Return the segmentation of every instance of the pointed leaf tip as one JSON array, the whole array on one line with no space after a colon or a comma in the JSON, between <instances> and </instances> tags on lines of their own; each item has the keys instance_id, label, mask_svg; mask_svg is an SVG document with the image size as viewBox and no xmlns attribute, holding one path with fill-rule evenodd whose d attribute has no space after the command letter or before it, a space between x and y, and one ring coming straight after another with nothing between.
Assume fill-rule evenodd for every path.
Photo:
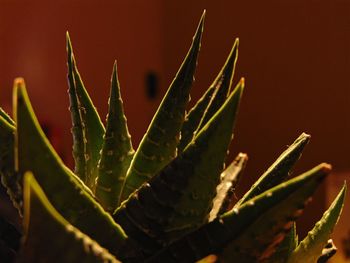
<instances>
[{"instance_id":1,"label":"pointed leaf tip","mask_svg":"<svg viewBox=\"0 0 350 263\"><path fill-rule=\"evenodd\" d=\"M72 52L72 45L69 33L70 32L66 31L66 48L69 56Z\"/></svg>"},{"instance_id":2,"label":"pointed leaf tip","mask_svg":"<svg viewBox=\"0 0 350 263\"><path fill-rule=\"evenodd\" d=\"M311 138L311 135L305 132L301 132L303 133L299 136L308 137L306 138Z\"/></svg>"},{"instance_id":3,"label":"pointed leaf tip","mask_svg":"<svg viewBox=\"0 0 350 263\"><path fill-rule=\"evenodd\" d=\"M112 76L112 82L114 78L115 81L116 80L118 79L117 66L117 60L115 60L113 65Z\"/></svg>"},{"instance_id":4,"label":"pointed leaf tip","mask_svg":"<svg viewBox=\"0 0 350 263\"><path fill-rule=\"evenodd\" d=\"M245 86L245 79L243 78L241 78L239 82L235 88L228 97L227 100L230 100L230 97L236 97L234 96L232 95L237 92L238 99L240 100L242 96Z\"/></svg>"},{"instance_id":5,"label":"pointed leaf tip","mask_svg":"<svg viewBox=\"0 0 350 263\"><path fill-rule=\"evenodd\" d=\"M25 82L23 78L19 77L14 80L14 91L13 89L14 95L15 93L17 97L24 97L22 96L26 93L25 88Z\"/></svg>"},{"instance_id":6,"label":"pointed leaf tip","mask_svg":"<svg viewBox=\"0 0 350 263\"><path fill-rule=\"evenodd\" d=\"M303 132L296 140L295 143L296 143L303 147L307 144L308 144L311 138L311 135L307 134Z\"/></svg>"},{"instance_id":7,"label":"pointed leaf tip","mask_svg":"<svg viewBox=\"0 0 350 263\"><path fill-rule=\"evenodd\" d=\"M245 78L243 77L240 79L240 83L243 88L245 85Z\"/></svg>"},{"instance_id":8,"label":"pointed leaf tip","mask_svg":"<svg viewBox=\"0 0 350 263\"><path fill-rule=\"evenodd\" d=\"M321 255L321 259L322 257L323 251L329 240L331 234L338 221L341 214L343 208L347 185L345 183L337 196L334 200L331 205L323 215L321 219L317 222L312 230L308 234L300 243L288 259L287 263L295 263L299 262L300 258L305 258L304 263L310 263L315 262Z\"/></svg>"},{"instance_id":9,"label":"pointed leaf tip","mask_svg":"<svg viewBox=\"0 0 350 263\"><path fill-rule=\"evenodd\" d=\"M304 145L308 144L309 140L310 142L311 137L312 136L308 134L304 132L303 133L302 132L296 140L295 143L298 143Z\"/></svg>"},{"instance_id":10,"label":"pointed leaf tip","mask_svg":"<svg viewBox=\"0 0 350 263\"><path fill-rule=\"evenodd\" d=\"M320 165L322 172L327 173L327 174L331 172L332 168L332 165L327 163L321 163Z\"/></svg>"},{"instance_id":11,"label":"pointed leaf tip","mask_svg":"<svg viewBox=\"0 0 350 263\"><path fill-rule=\"evenodd\" d=\"M205 19L206 13L206 9L204 9L200 20L203 24L203 22Z\"/></svg>"},{"instance_id":12,"label":"pointed leaf tip","mask_svg":"<svg viewBox=\"0 0 350 263\"><path fill-rule=\"evenodd\" d=\"M198 36L200 40L200 38L203 31L205 18L206 12L205 10L204 10L199 22L194 38L195 40Z\"/></svg>"},{"instance_id":13,"label":"pointed leaf tip","mask_svg":"<svg viewBox=\"0 0 350 263\"><path fill-rule=\"evenodd\" d=\"M130 166L127 173L119 200L121 202L128 198L131 193L156 174L167 164L177 156L177 148L180 138L180 132L183 125L187 105L190 99L189 93L194 79L194 75L197 63L197 59L201 44L201 39L203 28L203 15L196 31L195 35L192 40L191 46L186 56L161 103L151 122L146 133L141 141Z\"/></svg>"},{"instance_id":14,"label":"pointed leaf tip","mask_svg":"<svg viewBox=\"0 0 350 263\"><path fill-rule=\"evenodd\" d=\"M310 135L303 133L276 159L276 160L263 174L255 183L247 193L236 203L236 208L242 204L253 197L284 181L290 175L295 164L300 158L302 154L303 150L309 141Z\"/></svg>"},{"instance_id":15,"label":"pointed leaf tip","mask_svg":"<svg viewBox=\"0 0 350 263\"><path fill-rule=\"evenodd\" d=\"M15 86L23 86L24 84L24 79L21 77L17 77L19 78L15 78L14 83Z\"/></svg>"},{"instance_id":16,"label":"pointed leaf tip","mask_svg":"<svg viewBox=\"0 0 350 263\"><path fill-rule=\"evenodd\" d=\"M210 119L214 115L229 96L235 71L236 64L238 57L238 45L237 41L235 41L224 64L219 73L214 80L209 89L215 89L212 95L212 99L209 101L208 105L205 110L200 121L199 125L194 132L195 134L202 129Z\"/></svg>"},{"instance_id":17,"label":"pointed leaf tip","mask_svg":"<svg viewBox=\"0 0 350 263\"><path fill-rule=\"evenodd\" d=\"M25 82L23 78L19 77L14 80L13 95L13 104L15 107L13 108L16 108L17 102L18 104L18 99L20 99L28 97L26 90L26 87ZM16 110L14 110L14 116L16 120Z\"/></svg>"},{"instance_id":18,"label":"pointed leaf tip","mask_svg":"<svg viewBox=\"0 0 350 263\"><path fill-rule=\"evenodd\" d=\"M313 177L314 177L316 181L322 181L325 177L329 175L332 170L332 166L330 164L326 163L322 163L311 170L314 171L315 171Z\"/></svg>"}]
</instances>

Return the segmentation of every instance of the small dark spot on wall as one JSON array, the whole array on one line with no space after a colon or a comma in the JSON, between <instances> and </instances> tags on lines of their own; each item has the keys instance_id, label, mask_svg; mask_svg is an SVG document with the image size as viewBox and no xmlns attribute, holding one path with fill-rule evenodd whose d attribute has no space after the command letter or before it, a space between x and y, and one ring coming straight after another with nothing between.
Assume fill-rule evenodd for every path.
<instances>
[{"instance_id":1,"label":"small dark spot on wall","mask_svg":"<svg viewBox=\"0 0 350 263\"><path fill-rule=\"evenodd\" d=\"M148 98L152 100L157 98L159 91L159 80L157 75L156 72L150 71L146 73L145 82L146 94Z\"/></svg>"}]
</instances>

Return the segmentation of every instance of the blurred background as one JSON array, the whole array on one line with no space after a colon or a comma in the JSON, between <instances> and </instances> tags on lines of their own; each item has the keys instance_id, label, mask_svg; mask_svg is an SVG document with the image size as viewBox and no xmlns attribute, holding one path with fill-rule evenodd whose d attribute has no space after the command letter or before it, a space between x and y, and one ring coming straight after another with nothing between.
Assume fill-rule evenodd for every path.
<instances>
[{"instance_id":1,"label":"blurred background","mask_svg":"<svg viewBox=\"0 0 350 263\"><path fill-rule=\"evenodd\" d=\"M334 191L328 189L340 178L349 178L350 161L350 2L343 0L304 0L282 1L277 0L257 1L160 1L111 1L107 0L93 1L34 1L0 0L0 105L11 114L13 78L20 76L24 77L35 111L58 152L67 163L72 166L71 150L70 117L68 106L66 67L65 32L69 30L80 72L87 88L103 120L105 119L112 66L115 59L118 63L119 76L129 128L135 146L139 143L161 99L185 56L203 9L207 10L205 28L192 96L192 105L209 86L225 61L236 37L240 38L239 55L234 83L242 76L246 78L246 87L231 149L230 161L240 150L249 154L249 162L237 197L247 190L250 185L302 131L312 134L312 138L293 174L298 174L324 161L331 163L334 168L334 173L316 194L316 198L300 221L300 234L304 234L321 215ZM344 226L344 233L349 230Z\"/></svg>"}]
</instances>

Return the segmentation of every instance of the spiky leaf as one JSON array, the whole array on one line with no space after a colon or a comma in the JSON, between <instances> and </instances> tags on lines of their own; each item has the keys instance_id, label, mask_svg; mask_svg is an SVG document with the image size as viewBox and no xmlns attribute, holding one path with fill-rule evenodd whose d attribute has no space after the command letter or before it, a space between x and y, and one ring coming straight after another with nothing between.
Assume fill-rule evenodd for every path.
<instances>
[{"instance_id":1,"label":"spiky leaf","mask_svg":"<svg viewBox=\"0 0 350 263\"><path fill-rule=\"evenodd\" d=\"M10 125L15 126L15 124L11 117L0 107L0 117L1 117L7 121Z\"/></svg>"},{"instance_id":2,"label":"spiky leaf","mask_svg":"<svg viewBox=\"0 0 350 263\"><path fill-rule=\"evenodd\" d=\"M95 182L98 172L98 163L100 159L100 152L102 148L103 140L103 135L106 133L97 111L86 90L77 68L70 39L68 33L67 34L68 73L68 77L70 101L70 108L73 126L72 130L73 136L73 154L76 164L76 173L93 191L95 186Z\"/></svg>"},{"instance_id":3,"label":"spiky leaf","mask_svg":"<svg viewBox=\"0 0 350 263\"><path fill-rule=\"evenodd\" d=\"M98 262L120 262L105 249L79 230L73 226L60 215L51 204L38 184L31 173L26 173L24 177L24 226L25 238L16 262L89 262L93 263Z\"/></svg>"},{"instance_id":4,"label":"spiky leaf","mask_svg":"<svg viewBox=\"0 0 350 263\"><path fill-rule=\"evenodd\" d=\"M68 91L70 104L69 108L70 114L71 112L72 126L71 130L73 137L73 156L75 163L75 174L79 176L83 181L86 179L86 171L85 146L84 140L85 138L85 134L79 107L79 103L77 95L75 86L76 86L74 77L73 72L73 68L72 51L69 39L69 35L67 31L67 51L68 59L67 57L68 72L67 76L68 80L68 87L69 85Z\"/></svg>"},{"instance_id":5,"label":"spiky leaf","mask_svg":"<svg viewBox=\"0 0 350 263\"><path fill-rule=\"evenodd\" d=\"M317 222L312 230L308 234L305 239L301 241L297 248L292 253L287 262L290 263L299 262L299 258L303 258L305 263L311 263L316 262L322 253L323 249L326 245L330 235L340 216L344 203L345 196L346 190L346 185L344 182L344 185L339 193L331 205L328 209L323 215L321 219Z\"/></svg>"},{"instance_id":6,"label":"spiky leaf","mask_svg":"<svg viewBox=\"0 0 350 263\"><path fill-rule=\"evenodd\" d=\"M171 84L154 117L136 152L127 175L120 199L120 201L125 200L128 196L159 171L177 155L177 146L179 142L180 132L183 124L185 111L189 98L189 92L194 78L194 74L197 63L197 58L200 47L200 43L203 29L205 13L203 13L191 46L187 54L185 59Z\"/></svg>"},{"instance_id":7,"label":"spiky leaf","mask_svg":"<svg viewBox=\"0 0 350 263\"><path fill-rule=\"evenodd\" d=\"M238 37L235 41L233 46L225 63L223 67L212 84L217 90L215 94L213 99L208 106L208 108L204 115L198 128L198 131L206 125L206 124L222 105L230 93L230 89L232 82L234 74L236 62L238 57L238 50L239 40Z\"/></svg>"},{"instance_id":8,"label":"spiky leaf","mask_svg":"<svg viewBox=\"0 0 350 263\"><path fill-rule=\"evenodd\" d=\"M188 177L188 184L186 188L182 189L183 196L175 207L175 211L179 214L167 231L184 232L185 226L189 224L195 224L188 228L193 229L196 224L200 225L208 220L209 214L213 204L213 199L216 194L216 188L220 180L220 175L223 170L228 148L232 138L233 129L238 111L240 101L244 87L244 79L241 79L235 89L227 100L197 135L192 143L185 148L182 159L190 164L193 160L192 168L194 174ZM176 229L178 227L181 229Z\"/></svg>"},{"instance_id":9,"label":"spiky leaf","mask_svg":"<svg viewBox=\"0 0 350 263\"><path fill-rule=\"evenodd\" d=\"M204 126L207 122L216 112L221 106L227 98L231 84L238 55L238 39L236 39L233 47L223 67L216 78L209 88L198 101L194 107L190 111L186 116L181 132L181 139L178 148L179 152L182 152L184 148L188 145L195 136L196 132L199 132L200 128Z\"/></svg>"},{"instance_id":10,"label":"spiky leaf","mask_svg":"<svg viewBox=\"0 0 350 263\"><path fill-rule=\"evenodd\" d=\"M178 152L181 153L184 149L191 141L195 135L195 131L197 130L206 111L216 91L217 91L215 86L211 86L196 103L186 116L181 130L181 138L178 147Z\"/></svg>"},{"instance_id":11,"label":"spiky leaf","mask_svg":"<svg viewBox=\"0 0 350 263\"><path fill-rule=\"evenodd\" d=\"M322 180L329 172L330 167L326 164L322 164L309 172L292 179L273 188L255 197L238 208L234 208L229 212L207 224L197 230L178 240L145 262L166 262L170 263L174 262L193 262L202 258L210 254L216 254L222 251L222 247L246 234L245 230L256 223L261 217L270 214L272 217L271 211L276 211L278 207L287 210L284 206L292 208L286 214L285 221L293 220L298 213L297 211L304 207L305 202L308 200Z\"/></svg>"},{"instance_id":12,"label":"spiky leaf","mask_svg":"<svg viewBox=\"0 0 350 263\"><path fill-rule=\"evenodd\" d=\"M280 204L272 208L266 213L260 215L258 219L243 232L245 233L225 247L221 258L222 262L232 262L233 259L240 258L240 262L269 262L269 259L276 249L279 244L284 238L295 221L303 211L306 201L305 196L311 195L314 189L315 188L310 186L310 189L306 189L304 193L304 197L297 195L293 195L284 200L281 201ZM302 175L303 176L318 175L324 176L330 172L330 165L322 164ZM274 194L269 189L265 195ZM254 199L250 202L254 203Z\"/></svg>"},{"instance_id":13,"label":"spiky leaf","mask_svg":"<svg viewBox=\"0 0 350 263\"><path fill-rule=\"evenodd\" d=\"M218 216L229 210L233 207L232 202L232 198L234 195L235 188L239 181L248 160L248 156L244 153L240 153L230 165L222 172L221 177L221 181L217 188L217 192L215 197L213 201L213 207L211 211L210 210L209 221L213 220Z\"/></svg>"},{"instance_id":14,"label":"spiky leaf","mask_svg":"<svg viewBox=\"0 0 350 263\"><path fill-rule=\"evenodd\" d=\"M109 102L109 110L107 118L106 133L104 137L104 142L101 155L101 159L99 165L99 173L96 188L96 196L105 209L109 212L112 212L117 208L118 200L125 177L132 158L134 154L130 134L129 134L123 108L123 104L120 93L119 82L117 76L117 67L115 62L113 69Z\"/></svg>"},{"instance_id":15,"label":"spiky leaf","mask_svg":"<svg viewBox=\"0 0 350 263\"><path fill-rule=\"evenodd\" d=\"M113 254L117 253L120 244L124 242L125 238L123 231L103 209L84 185L63 163L45 136L35 116L32 108L22 79L15 80L14 95L14 114L17 125L15 137L16 149L16 170L23 174L28 171L32 171L35 175L37 180L45 192L50 201L62 216L75 226L105 247Z\"/></svg>"},{"instance_id":16,"label":"spiky leaf","mask_svg":"<svg viewBox=\"0 0 350 263\"><path fill-rule=\"evenodd\" d=\"M113 217L123 228L129 237L137 241L140 247L150 255L166 244L198 227L208 220L213 198L216 193L216 186L219 181L227 151L232 135L232 131L239 103L243 89L243 81L241 81L235 90L222 107L213 117L180 156L174 160L156 176L138 190L116 210Z\"/></svg>"},{"instance_id":17,"label":"spiky leaf","mask_svg":"<svg viewBox=\"0 0 350 263\"><path fill-rule=\"evenodd\" d=\"M291 171L294 165L300 158L304 148L310 140L310 135L303 133L293 142L293 144L288 147L268 169L254 184L248 192L236 203L235 207L238 207L245 202L255 196L282 182L287 178Z\"/></svg>"}]
</instances>

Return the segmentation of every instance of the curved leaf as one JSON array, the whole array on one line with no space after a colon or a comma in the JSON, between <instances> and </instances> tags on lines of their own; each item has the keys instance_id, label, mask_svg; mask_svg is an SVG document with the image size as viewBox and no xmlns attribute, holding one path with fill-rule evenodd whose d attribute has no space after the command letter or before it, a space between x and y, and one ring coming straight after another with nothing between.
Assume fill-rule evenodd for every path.
<instances>
[{"instance_id":1,"label":"curved leaf","mask_svg":"<svg viewBox=\"0 0 350 263\"><path fill-rule=\"evenodd\" d=\"M100 152L102 148L103 140L103 136L105 133L105 129L101 121L97 111L86 90L77 68L69 35L67 32L68 75L70 102L70 108L73 126L72 130L73 136L73 153L76 164L76 173L94 192L95 182L98 172L97 168L100 157Z\"/></svg>"},{"instance_id":2,"label":"curved leaf","mask_svg":"<svg viewBox=\"0 0 350 263\"><path fill-rule=\"evenodd\" d=\"M340 216L344 203L346 191L346 182L339 193L331 205L328 209L323 215L321 219L317 222L312 230L308 234L300 243L296 249L292 253L287 262L289 263L298 262L300 258L303 258L303 262L308 263L312 263L316 262L321 255L323 249L326 245L330 235Z\"/></svg>"},{"instance_id":3,"label":"curved leaf","mask_svg":"<svg viewBox=\"0 0 350 263\"><path fill-rule=\"evenodd\" d=\"M0 107L0 117L1 117L10 124L10 125L15 126L15 124L11 117Z\"/></svg>"},{"instance_id":4,"label":"curved leaf","mask_svg":"<svg viewBox=\"0 0 350 263\"><path fill-rule=\"evenodd\" d=\"M167 166L157 175L139 189L114 212L113 217L123 228L129 237L135 240L147 255L151 255L171 241L197 228L207 221L212 205L213 198L216 193L216 189L224 163L228 146L232 137L232 132L239 103L243 89L243 82L242 80L222 107L199 133L192 143L187 146L184 152Z\"/></svg>"},{"instance_id":5,"label":"curved leaf","mask_svg":"<svg viewBox=\"0 0 350 263\"><path fill-rule=\"evenodd\" d=\"M195 136L196 132L198 132L216 112L221 106L224 102L229 94L229 91L231 86L238 54L238 40L237 38L224 65L217 76L214 81L209 88L198 101L194 107L190 111L186 116L183 126L181 130L181 137L180 142L178 148L179 152L182 152L184 148L188 145Z\"/></svg>"},{"instance_id":6,"label":"curved leaf","mask_svg":"<svg viewBox=\"0 0 350 263\"><path fill-rule=\"evenodd\" d=\"M98 168L99 173L96 186L96 196L106 210L111 213L117 208L118 200L125 177L132 158L134 154L130 134L129 134L123 108L123 104L120 93L119 82L117 76L117 67L115 62L112 75L110 96L109 103L109 111L107 119L106 133L104 137L104 143L102 148L101 159Z\"/></svg>"},{"instance_id":7,"label":"curved leaf","mask_svg":"<svg viewBox=\"0 0 350 263\"><path fill-rule=\"evenodd\" d=\"M293 142L293 144L286 149L268 169L254 184L246 194L236 203L235 207L238 207L245 202L255 196L275 186L282 182L288 177L291 172L291 170L300 157L304 148L310 140L310 135L303 133Z\"/></svg>"},{"instance_id":8,"label":"curved leaf","mask_svg":"<svg viewBox=\"0 0 350 263\"><path fill-rule=\"evenodd\" d=\"M236 62L238 57L238 50L239 40L237 37L227 59L223 67L216 78L212 84L217 90L215 94L214 93L214 98L210 101L210 105L208 105L208 108L205 113L197 130L198 131L206 125L206 124L217 111L225 101L229 94L234 74Z\"/></svg>"},{"instance_id":9,"label":"curved leaf","mask_svg":"<svg viewBox=\"0 0 350 263\"><path fill-rule=\"evenodd\" d=\"M304 209L306 203L308 199L312 194L318 184L314 182L306 188L305 188L302 195L292 195L286 199L282 200L279 204L274 207L269 209L266 213L260 215L258 219L254 223L244 230L244 234L236 239L224 248L222 255L220 258L222 262L232 262L232 259L239 258L241 263L248 262L269 262L269 259L292 226L294 221L300 216ZM312 176L319 177L323 177L330 172L330 166L326 164L322 164L300 176L304 176L308 177ZM272 194L272 198L279 198L273 196L273 192L267 190L266 196L269 192ZM250 201L248 201L249 206Z\"/></svg>"},{"instance_id":10,"label":"curved leaf","mask_svg":"<svg viewBox=\"0 0 350 263\"><path fill-rule=\"evenodd\" d=\"M284 220L286 229L289 223L299 215L298 210L303 209L305 204L310 198L316 188L330 171L330 166L326 164L322 164L308 172L279 185L255 197L238 208L234 208L229 212L207 224L195 231L169 245L147 261L145 262L165 262L169 263L176 262L193 262L200 259L210 254L219 254L224 246L247 234L247 229L256 224L262 216L269 215L273 215L272 211L278 211L280 208L286 212ZM276 232L273 224L271 224L272 230ZM260 249L261 245L255 248ZM291 208L288 211L287 207ZM241 257L238 261L241 262Z\"/></svg>"},{"instance_id":11,"label":"curved leaf","mask_svg":"<svg viewBox=\"0 0 350 263\"><path fill-rule=\"evenodd\" d=\"M197 130L206 111L210 102L212 99L216 91L217 91L215 86L211 86L196 103L186 116L181 130L181 136L180 141L178 146L178 150L179 154L183 151L186 146L190 143L195 135L195 131Z\"/></svg>"},{"instance_id":12,"label":"curved leaf","mask_svg":"<svg viewBox=\"0 0 350 263\"><path fill-rule=\"evenodd\" d=\"M137 189L145 182L151 178L173 159L177 154L177 146L179 142L180 132L183 124L185 111L189 98L189 92L194 78L194 74L197 63L197 58L200 47L200 43L203 29L205 13L203 13L191 46L187 54L185 59L176 75L160 105L152 121L137 150L129 168L120 198L120 202L128 198L129 195Z\"/></svg>"},{"instance_id":13,"label":"curved leaf","mask_svg":"<svg viewBox=\"0 0 350 263\"><path fill-rule=\"evenodd\" d=\"M71 262L111 262L115 263L120 262L105 249L79 230L73 226L60 215L51 204L38 184L31 173L26 173L24 177L24 226L25 236L17 262Z\"/></svg>"},{"instance_id":14,"label":"curved leaf","mask_svg":"<svg viewBox=\"0 0 350 263\"><path fill-rule=\"evenodd\" d=\"M15 137L16 150L16 170L23 174L28 171L33 172L48 198L60 214L73 225L75 226L105 247L113 254L117 254L120 245L124 243L125 237L124 233L121 229L103 209L93 197L87 188L63 163L45 136L35 116L32 108L22 79L15 80L14 95L14 114L17 125Z\"/></svg>"}]
</instances>

